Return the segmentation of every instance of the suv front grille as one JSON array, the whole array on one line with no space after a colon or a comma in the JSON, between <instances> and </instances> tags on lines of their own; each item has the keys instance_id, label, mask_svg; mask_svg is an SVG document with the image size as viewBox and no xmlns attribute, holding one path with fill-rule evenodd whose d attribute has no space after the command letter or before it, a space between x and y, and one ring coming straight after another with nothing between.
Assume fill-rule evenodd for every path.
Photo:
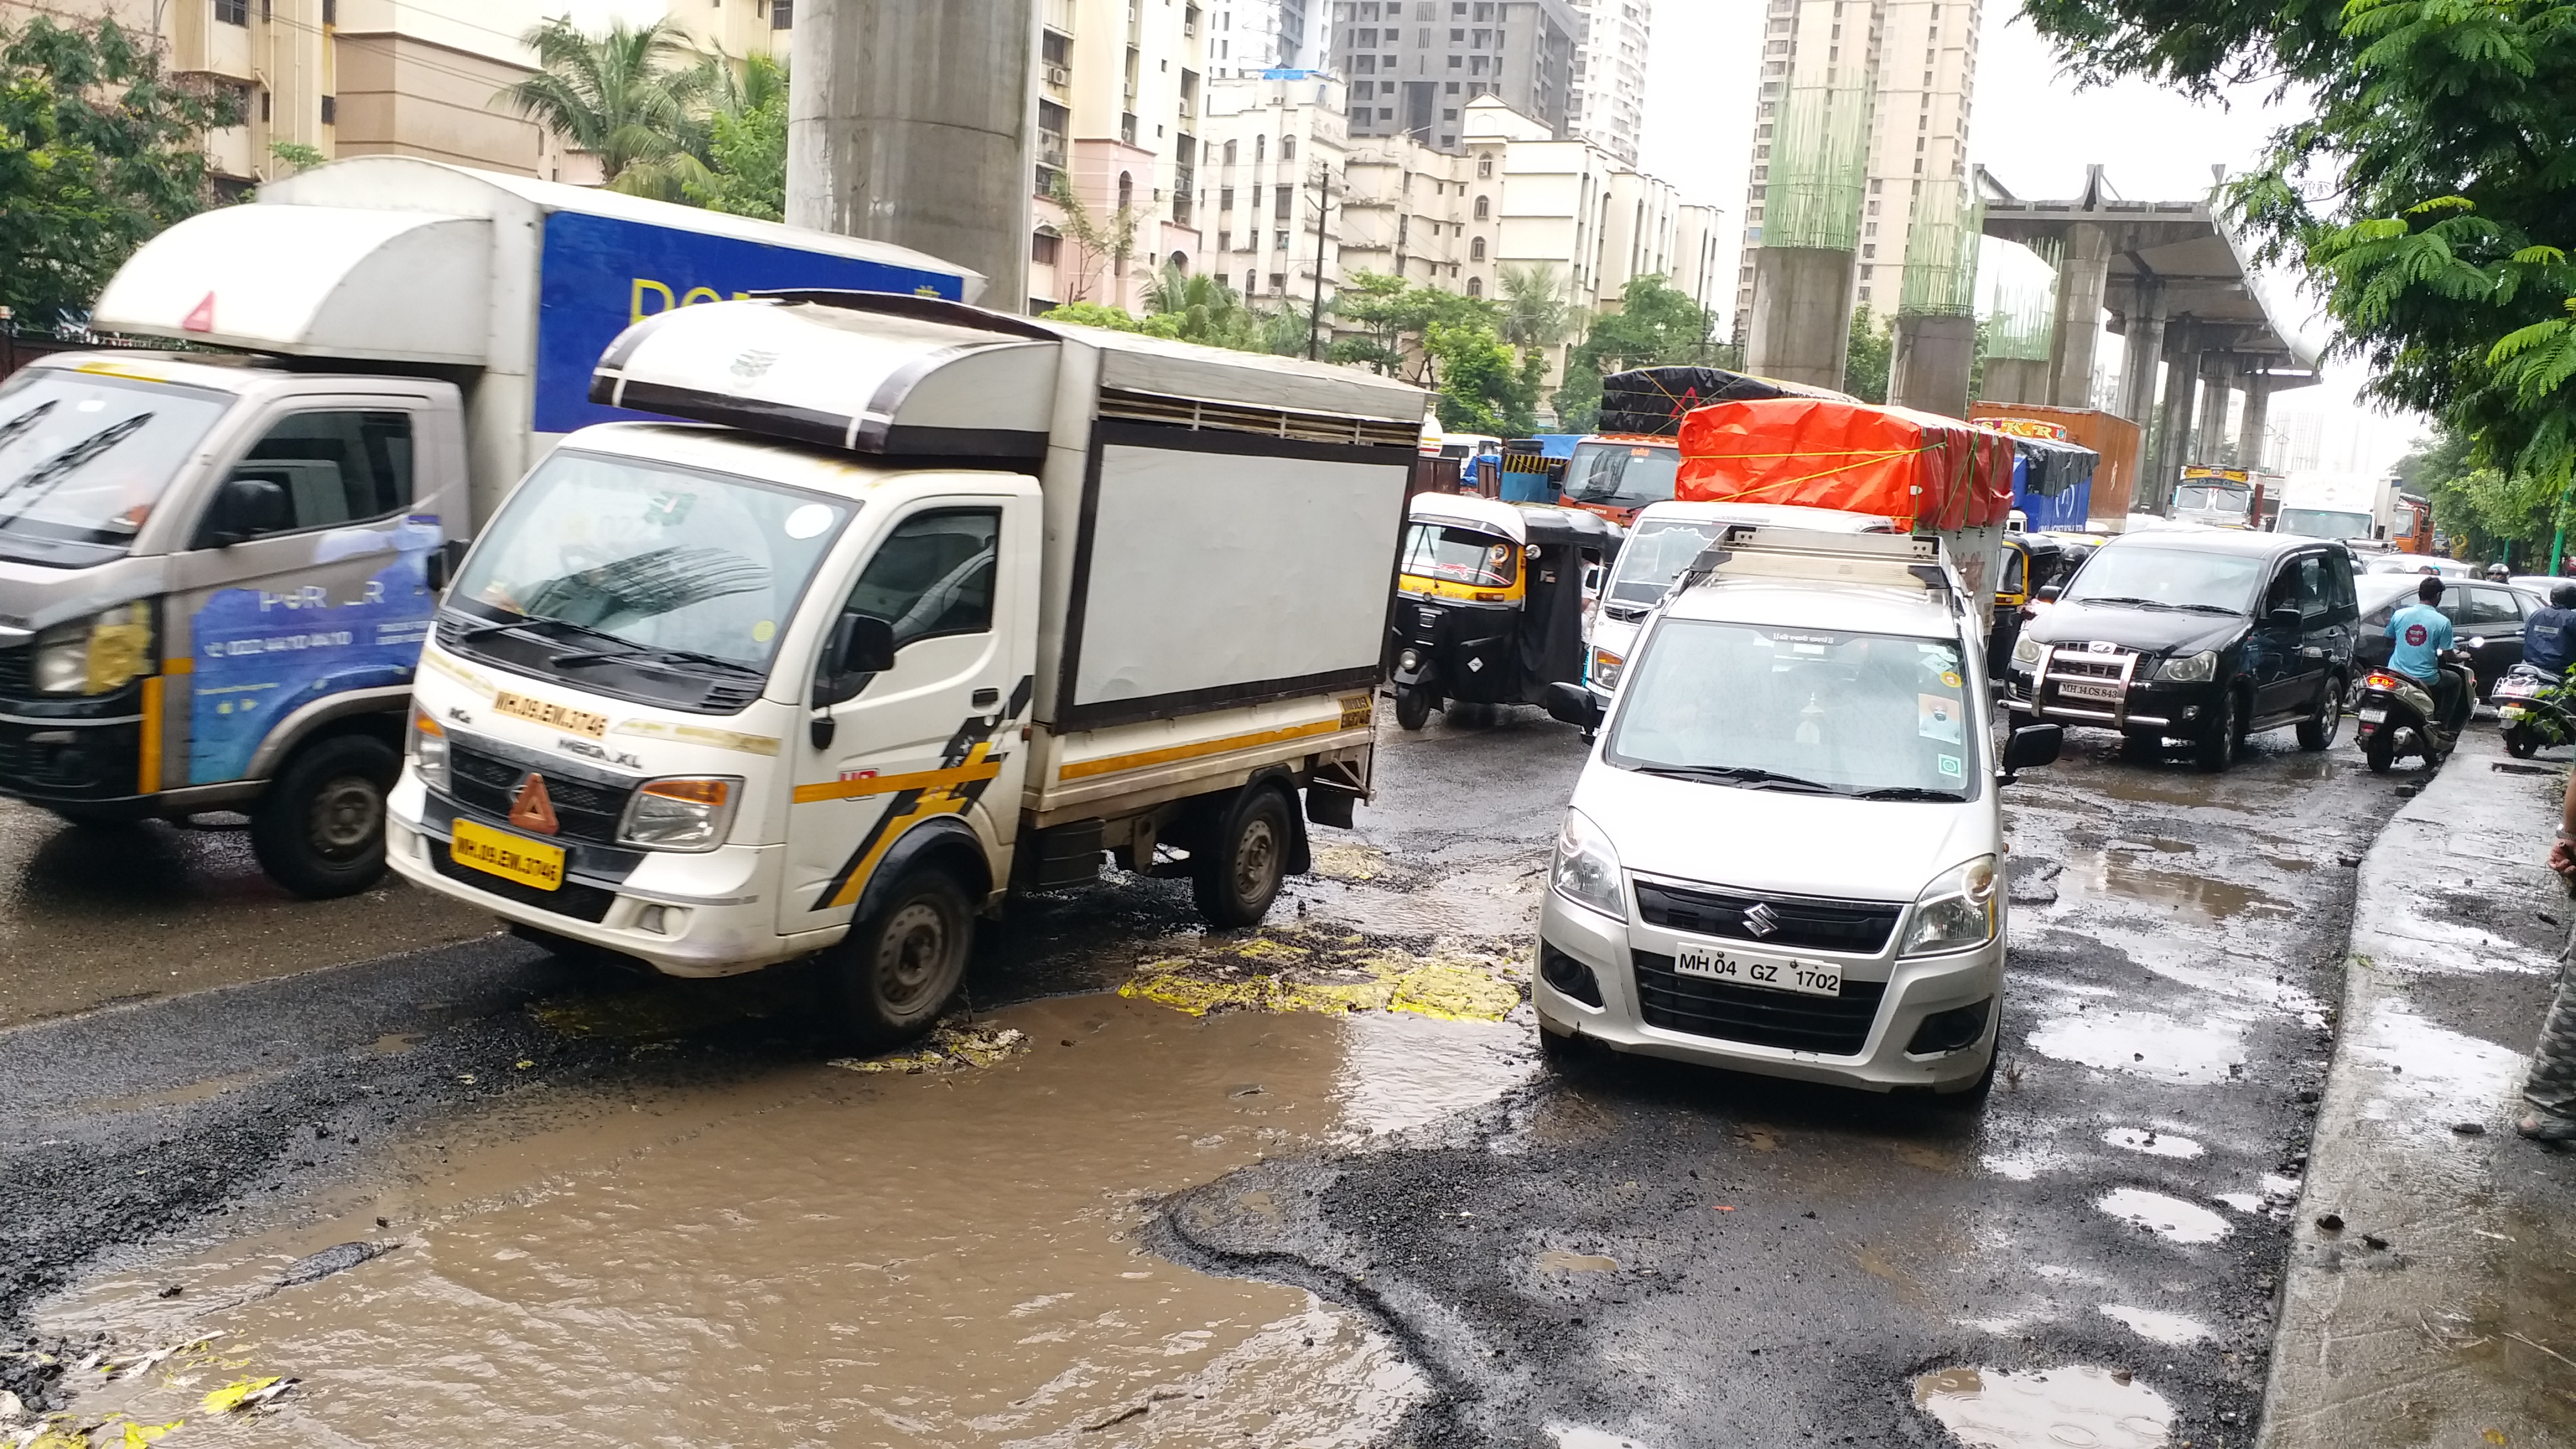
<instances>
[{"instance_id":1,"label":"suv front grille","mask_svg":"<svg viewBox=\"0 0 2576 1449\"><path fill-rule=\"evenodd\" d=\"M2049 672L2052 677L2067 677L2102 680L2118 680L2127 676L2127 655L2123 653L2108 654L2094 653L2071 653L2060 650L2050 664Z\"/></svg>"},{"instance_id":2,"label":"suv front grille","mask_svg":"<svg viewBox=\"0 0 2576 1449\"><path fill-rule=\"evenodd\" d=\"M0 698L24 699L34 696L32 680L32 648L0 649Z\"/></svg>"},{"instance_id":3,"label":"suv front grille","mask_svg":"<svg viewBox=\"0 0 2576 1449\"><path fill-rule=\"evenodd\" d=\"M1639 878L1634 884L1641 914L1648 924L1672 930L1742 941L1758 947L1817 950L1873 956L1883 949L1904 909L1900 904L1738 893L1682 887ZM1747 917L1758 906L1774 924L1768 933L1756 931Z\"/></svg>"},{"instance_id":4,"label":"suv front grille","mask_svg":"<svg viewBox=\"0 0 2576 1449\"><path fill-rule=\"evenodd\" d=\"M545 779L547 795L556 813L561 838L603 845L615 845L617 830L632 791L591 784L539 769ZM450 738L450 764L454 795L460 804L506 820L528 768Z\"/></svg>"},{"instance_id":5,"label":"suv front grille","mask_svg":"<svg viewBox=\"0 0 2576 1449\"><path fill-rule=\"evenodd\" d=\"M1885 983L1845 979L1840 997L1828 998L1711 981L1676 973L1672 956L1638 950L1631 953L1642 1019L1653 1027L1716 1039L1836 1056L1853 1056L1863 1051L1885 993Z\"/></svg>"}]
</instances>

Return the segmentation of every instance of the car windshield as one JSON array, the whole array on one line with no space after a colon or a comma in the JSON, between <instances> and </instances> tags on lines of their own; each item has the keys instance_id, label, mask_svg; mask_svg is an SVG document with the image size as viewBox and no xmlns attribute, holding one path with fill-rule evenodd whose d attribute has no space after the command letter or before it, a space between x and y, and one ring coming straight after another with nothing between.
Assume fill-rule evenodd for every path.
<instances>
[{"instance_id":1,"label":"car windshield","mask_svg":"<svg viewBox=\"0 0 2576 1449\"><path fill-rule=\"evenodd\" d=\"M481 538L451 595L488 623L564 624L580 635L766 673L780 634L817 566L858 505L753 481L585 453L558 451L520 486Z\"/></svg>"},{"instance_id":2,"label":"car windshield","mask_svg":"<svg viewBox=\"0 0 2576 1449\"><path fill-rule=\"evenodd\" d=\"M51 367L25 369L0 388L0 558L67 567L88 567L124 554L183 464L233 401L223 392Z\"/></svg>"},{"instance_id":3,"label":"car windshield","mask_svg":"<svg viewBox=\"0 0 2576 1449\"><path fill-rule=\"evenodd\" d=\"M2250 488L2224 484L2186 483L2177 488L2174 504L2175 511L2220 512L2241 516L2250 511L2252 496Z\"/></svg>"},{"instance_id":4,"label":"car windshield","mask_svg":"<svg viewBox=\"0 0 2576 1449\"><path fill-rule=\"evenodd\" d=\"M2367 512L2284 508L2276 521L2275 531L2318 538L2339 539L2369 538L2373 532L2373 519Z\"/></svg>"},{"instance_id":5,"label":"car windshield","mask_svg":"<svg viewBox=\"0 0 2576 1449\"><path fill-rule=\"evenodd\" d=\"M1985 749L1954 642L1887 635L1667 619L1629 669L1603 759L1620 768L1723 785L1893 799L1965 799L1974 797Z\"/></svg>"},{"instance_id":6,"label":"car windshield","mask_svg":"<svg viewBox=\"0 0 2576 1449\"><path fill-rule=\"evenodd\" d=\"M2154 546L2112 546L2099 549L2079 570L2063 594L2064 601L2241 614L2248 607L2263 567L2260 559L2238 554Z\"/></svg>"},{"instance_id":7,"label":"car windshield","mask_svg":"<svg viewBox=\"0 0 2576 1449\"><path fill-rule=\"evenodd\" d=\"M1520 548L1506 539L1474 529L1424 522L1410 524L1400 572L1411 576L1487 588L1505 588L1512 584L1518 573Z\"/></svg>"},{"instance_id":8,"label":"car windshield","mask_svg":"<svg viewBox=\"0 0 2576 1449\"><path fill-rule=\"evenodd\" d=\"M1675 483L1680 457L1677 447L1619 442L1589 441L1578 444L1570 457L1564 480L1565 498L1574 502L1635 504L1671 500L1675 495Z\"/></svg>"},{"instance_id":9,"label":"car windshield","mask_svg":"<svg viewBox=\"0 0 2576 1449\"><path fill-rule=\"evenodd\" d=\"M1636 528L1622 547L1611 587L1610 603L1639 609L1650 608L1661 600L1674 580L1713 542L1722 525L1716 522L1660 521Z\"/></svg>"}]
</instances>

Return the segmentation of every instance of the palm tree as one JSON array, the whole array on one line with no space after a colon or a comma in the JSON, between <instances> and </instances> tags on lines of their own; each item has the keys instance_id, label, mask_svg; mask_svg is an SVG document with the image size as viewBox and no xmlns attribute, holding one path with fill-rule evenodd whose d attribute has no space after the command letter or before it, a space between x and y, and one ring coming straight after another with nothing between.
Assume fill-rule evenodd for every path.
<instances>
[{"instance_id":1,"label":"palm tree","mask_svg":"<svg viewBox=\"0 0 2576 1449\"><path fill-rule=\"evenodd\" d=\"M703 113L711 81L708 65L681 63L693 54L669 20L657 18L639 27L615 20L601 36L586 35L565 16L546 21L521 38L539 59L540 71L504 89L496 97L598 159L608 188L629 194L678 201L691 183L705 184L707 131Z\"/></svg>"},{"instance_id":2,"label":"palm tree","mask_svg":"<svg viewBox=\"0 0 2576 1449\"><path fill-rule=\"evenodd\" d=\"M1180 320L1179 339L1248 351L1257 344L1261 323L1224 279L1208 273L1187 274L1168 262L1141 298L1147 315L1175 314Z\"/></svg>"},{"instance_id":3,"label":"palm tree","mask_svg":"<svg viewBox=\"0 0 2576 1449\"><path fill-rule=\"evenodd\" d=\"M1526 267L1504 266L1499 272L1503 335L1506 341L1520 348L1549 347L1566 339L1574 321L1563 280L1551 263L1539 262Z\"/></svg>"}]
</instances>

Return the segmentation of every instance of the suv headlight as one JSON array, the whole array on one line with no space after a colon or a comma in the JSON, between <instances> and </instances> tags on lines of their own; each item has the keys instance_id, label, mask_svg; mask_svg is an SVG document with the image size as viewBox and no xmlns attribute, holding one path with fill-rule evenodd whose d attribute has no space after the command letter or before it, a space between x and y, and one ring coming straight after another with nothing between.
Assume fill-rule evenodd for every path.
<instances>
[{"instance_id":1,"label":"suv headlight","mask_svg":"<svg viewBox=\"0 0 2576 1449\"><path fill-rule=\"evenodd\" d=\"M683 777L652 780L640 787L630 801L618 833L619 844L674 851L710 851L724 842L745 783L741 777Z\"/></svg>"},{"instance_id":2,"label":"suv headlight","mask_svg":"<svg viewBox=\"0 0 2576 1449\"><path fill-rule=\"evenodd\" d=\"M1592 653L1591 683L1606 691L1615 691L1624 666L1624 661L1621 656L1596 648Z\"/></svg>"},{"instance_id":3,"label":"suv headlight","mask_svg":"<svg viewBox=\"0 0 2576 1449\"><path fill-rule=\"evenodd\" d=\"M1551 887L1568 901L1625 922L1628 914L1619 859L1605 835L1579 811L1568 809L1551 866Z\"/></svg>"},{"instance_id":4,"label":"suv headlight","mask_svg":"<svg viewBox=\"0 0 2576 1449\"><path fill-rule=\"evenodd\" d=\"M31 668L36 689L45 694L96 695L111 692L153 671L152 607L148 601L139 601L111 608L91 617L54 625L37 633Z\"/></svg>"},{"instance_id":5,"label":"suv headlight","mask_svg":"<svg viewBox=\"0 0 2576 1449\"><path fill-rule=\"evenodd\" d=\"M2024 632L2017 640L2011 657L2015 665L2026 670L2036 670L2042 659L2044 646L2028 632Z\"/></svg>"},{"instance_id":6,"label":"suv headlight","mask_svg":"<svg viewBox=\"0 0 2576 1449\"><path fill-rule=\"evenodd\" d=\"M1995 856L1978 857L1934 880L1919 896L1902 954L1913 955L1952 951L1980 945L1992 939L1999 926L1999 872Z\"/></svg>"},{"instance_id":7,"label":"suv headlight","mask_svg":"<svg viewBox=\"0 0 2576 1449\"><path fill-rule=\"evenodd\" d=\"M2208 682L2215 677L2219 655L2217 650L2206 650L2189 656L2179 656L2166 660L2157 670L2157 679L2167 682L2188 683Z\"/></svg>"},{"instance_id":8,"label":"suv headlight","mask_svg":"<svg viewBox=\"0 0 2576 1449\"><path fill-rule=\"evenodd\" d=\"M453 794L449 747L442 726L425 711L415 705L408 734L407 746L416 772L426 787L442 794Z\"/></svg>"}]
</instances>

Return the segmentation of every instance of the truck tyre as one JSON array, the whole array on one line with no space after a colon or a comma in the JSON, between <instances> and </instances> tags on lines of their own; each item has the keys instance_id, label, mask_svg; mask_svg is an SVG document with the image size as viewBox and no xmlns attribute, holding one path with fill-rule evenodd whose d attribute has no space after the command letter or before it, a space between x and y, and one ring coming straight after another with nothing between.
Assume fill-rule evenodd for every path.
<instances>
[{"instance_id":1,"label":"truck tyre","mask_svg":"<svg viewBox=\"0 0 2576 1449\"><path fill-rule=\"evenodd\" d=\"M1433 705L1431 692L1419 687L1401 686L1396 689L1396 718L1400 728L1408 732L1421 731L1427 724Z\"/></svg>"},{"instance_id":2,"label":"truck tyre","mask_svg":"<svg viewBox=\"0 0 2576 1449\"><path fill-rule=\"evenodd\" d=\"M2245 708L2240 692L2232 689L2223 694L2219 707L2209 718L2204 729L2194 742L2194 762L2204 772L2222 772L2235 762L2245 731Z\"/></svg>"},{"instance_id":3,"label":"truck tyre","mask_svg":"<svg viewBox=\"0 0 2576 1449\"><path fill-rule=\"evenodd\" d=\"M966 895L951 875L934 867L915 870L896 882L872 916L858 923L830 957L829 993L843 1035L859 1050L884 1050L914 1040L931 1029L959 991L972 945L974 916Z\"/></svg>"},{"instance_id":4,"label":"truck tyre","mask_svg":"<svg viewBox=\"0 0 2576 1449\"><path fill-rule=\"evenodd\" d=\"M2313 752L2330 749L2340 731L2344 685L2339 677L2329 676L2320 695L2316 710L2311 718L2297 724L2297 738L2301 750Z\"/></svg>"},{"instance_id":5,"label":"truck tyre","mask_svg":"<svg viewBox=\"0 0 2576 1449\"><path fill-rule=\"evenodd\" d=\"M400 772L400 757L392 746L369 735L333 735L300 751L268 786L253 812L250 833L254 854L264 871L283 888L309 899L332 899L361 892L376 884L385 872L385 801Z\"/></svg>"},{"instance_id":6,"label":"truck tyre","mask_svg":"<svg viewBox=\"0 0 2576 1449\"><path fill-rule=\"evenodd\" d=\"M1245 789L1215 823L1212 836L1193 858L1196 903L1202 915L1218 928L1239 928L1260 923L1280 890L1293 840L1290 810L1280 791L1265 784Z\"/></svg>"}]
</instances>

